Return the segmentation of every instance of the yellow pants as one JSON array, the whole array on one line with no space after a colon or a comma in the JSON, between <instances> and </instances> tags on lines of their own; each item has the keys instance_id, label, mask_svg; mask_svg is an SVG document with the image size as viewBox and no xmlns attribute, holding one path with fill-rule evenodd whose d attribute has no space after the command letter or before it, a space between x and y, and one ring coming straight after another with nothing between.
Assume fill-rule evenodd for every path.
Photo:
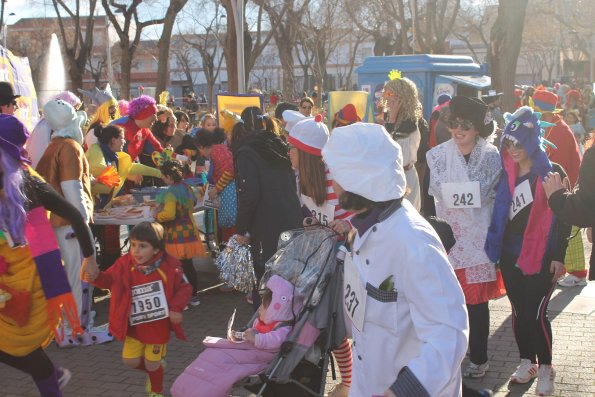
<instances>
[{"instance_id":1,"label":"yellow pants","mask_svg":"<svg viewBox=\"0 0 595 397\"><path fill-rule=\"evenodd\" d=\"M149 361L159 361L166 356L166 344L145 344L138 340L134 338L128 336L125 338L124 345L122 355L123 358L128 359L143 357Z\"/></svg>"}]
</instances>

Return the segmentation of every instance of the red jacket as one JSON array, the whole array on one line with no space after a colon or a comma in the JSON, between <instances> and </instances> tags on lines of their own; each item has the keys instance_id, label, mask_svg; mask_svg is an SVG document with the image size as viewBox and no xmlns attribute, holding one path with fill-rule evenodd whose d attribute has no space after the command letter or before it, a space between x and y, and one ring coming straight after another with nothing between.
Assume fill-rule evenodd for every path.
<instances>
[{"instance_id":1,"label":"red jacket","mask_svg":"<svg viewBox=\"0 0 595 397\"><path fill-rule=\"evenodd\" d=\"M125 133L125 139L127 144L126 151L131 157L134 162L138 157L142 151L147 140L151 143L155 151L161 152L163 151L163 147L153 134L149 128L139 128L131 117L127 118L121 118L111 123L117 125L123 128Z\"/></svg>"},{"instance_id":2,"label":"red jacket","mask_svg":"<svg viewBox=\"0 0 595 397\"><path fill-rule=\"evenodd\" d=\"M111 290L109 325L109 331L117 340L124 340L128 332L129 320L131 308L131 272L135 270L131 255L127 253L118 259L108 270L101 272L97 278L92 284L103 289ZM185 281L180 262L175 258L165 253L158 270L164 271L166 277L163 281L167 301L170 311L182 313L192 294L192 286ZM177 338L186 340L181 324L176 325L170 324Z\"/></svg>"},{"instance_id":3,"label":"red jacket","mask_svg":"<svg viewBox=\"0 0 595 397\"><path fill-rule=\"evenodd\" d=\"M546 145L546 153L551 161L560 164L567 174L572 188L575 184L578 177L580 165L582 158L577 144L571 129L557 114L554 122L556 125L547 129L544 138L553 143L557 148L556 150Z\"/></svg>"}]
</instances>

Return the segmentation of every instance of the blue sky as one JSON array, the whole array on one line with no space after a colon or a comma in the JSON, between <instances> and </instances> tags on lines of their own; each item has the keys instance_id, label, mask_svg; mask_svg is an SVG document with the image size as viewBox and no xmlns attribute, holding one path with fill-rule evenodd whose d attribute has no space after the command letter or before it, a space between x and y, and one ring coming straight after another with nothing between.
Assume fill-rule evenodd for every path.
<instances>
[{"instance_id":1,"label":"blue sky","mask_svg":"<svg viewBox=\"0 0 595 397\"><path fill-rule=\"evenodd\" d=\"M5 22L9 25L15 23L21 18L42 17L55 17L55 12L50 0L8 0L5 6ZM141 15L145 14L147 18L152 17L162 17L166 7L158 7L159 1L155 1L151 6L140 5L139 8ZM158 38L161 30L159 26L143 29L143 39L153 39ZM98 0L96 8L96 15L104 15L102 2ZM86 2L81 2L83 10L87 7ZM16 15L8 17L9 13L13 13Z\"/></svg>"}]
</instances>

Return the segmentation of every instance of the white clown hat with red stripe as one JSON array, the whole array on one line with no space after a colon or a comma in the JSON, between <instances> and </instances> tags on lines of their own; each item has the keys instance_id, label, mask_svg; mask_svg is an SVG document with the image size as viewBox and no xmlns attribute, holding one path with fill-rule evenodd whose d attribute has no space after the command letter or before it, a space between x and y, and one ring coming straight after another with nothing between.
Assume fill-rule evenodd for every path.
<instances>
[{"instance_id":1,"label":"white clown hat with red stripe","mask_svg":"<svg viewBox=\"0 0 595 397\"><path fill-rule=\"evenodd\" d=\"M295 147L307 153L317 156L322 156L322 150L329 138L329 131L323 120L322 115L318 114L315 118L307 118L295 124L289 133L288 142Z\"/></svg>"},{"instance_id":2,"label":"white clown hat with red stripe","mask_svg":"<svg viewBox=\"0 0 595 397\"><path fill-rule=\"evenodd\" d=\"M308 119L313 119L313 117L308 117L297 111L291 110L285 110L282 114L283 119L286 125L284 127L287 132L290 133L294 126L299 122Z\"/></svg>"}]
</instances>

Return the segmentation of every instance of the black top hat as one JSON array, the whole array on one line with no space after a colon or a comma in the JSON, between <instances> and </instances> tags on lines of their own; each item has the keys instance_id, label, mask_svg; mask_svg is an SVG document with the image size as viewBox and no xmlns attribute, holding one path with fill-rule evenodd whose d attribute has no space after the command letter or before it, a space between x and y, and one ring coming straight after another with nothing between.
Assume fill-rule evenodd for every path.
<instances>
[{"instance_id":1,"label":"black top hat","mask_svg":"<svg viewBox=\"0 0 595 397\"><path fill-rule=\"evenodd\" d=\"M13 86L8 82L4 82L0 81L0 105L5 105L9 104L15 99L21 96L22 95L15 95L14 93Z\"/></svg>"},{"instance_id":2,"label":"black top hat","mask_svg":"<svg viewBox=\"0 0 595 397\"><path fill-rule=\"evenodd\" d=\"M502 96L503 93L502 92L498 92L495 90L489 90L487 95L482 95L481 98L486 104L489 104L493 102Z\"/></svg>"},{"instance_id":3,"label":"black top hat","mask_svg":"<svg viewBox=\"0 0 595 397\"><path fill-rule=\"evenodd\" d=\"M480 99L475 97L456 96L449 102L450 113L450 119L455 119L459 118L465 120L469 120L478 131L480 136L486 138L494 132L495 124L488 108L487 104Z\"/></svg>"}]
</instances>

